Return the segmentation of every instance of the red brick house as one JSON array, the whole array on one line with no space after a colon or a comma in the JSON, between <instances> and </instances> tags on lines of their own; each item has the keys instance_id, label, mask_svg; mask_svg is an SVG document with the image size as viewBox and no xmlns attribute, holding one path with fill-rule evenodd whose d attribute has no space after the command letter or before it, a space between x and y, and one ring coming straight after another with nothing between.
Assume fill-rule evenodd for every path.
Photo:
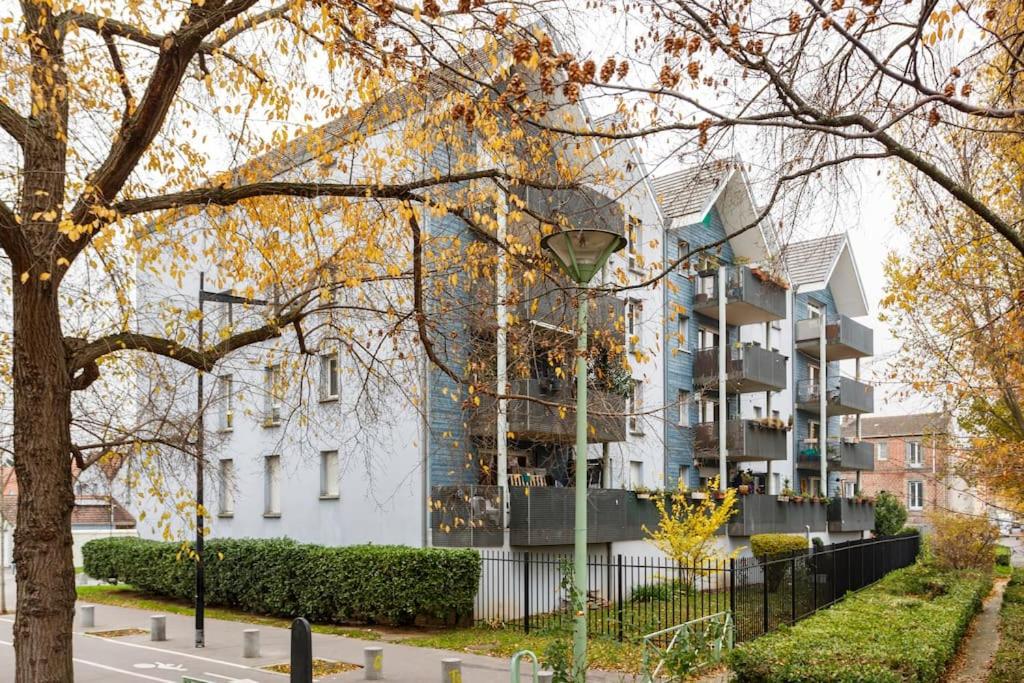
<instances>
[{"instance_id":1,"label":"red brick house","mask_svg":"<svg viewBox=\"0 0 1024 683\"><path fill-rule=\"evenodd\" d=\"M927 524L927 514L936 509L980 514L985 509L981 498L955 474L956 450L952 448L953 420L947 412L896 415L865 415L861 417L861 439L874 444L874 471L861 473L861 489L865 495L875 495L885 490L896 495L908 509L908 525L919 526ZM856 436L856 425L851 421L843 424L843 436L852 438Z\"/></svg>"}]
</instances>

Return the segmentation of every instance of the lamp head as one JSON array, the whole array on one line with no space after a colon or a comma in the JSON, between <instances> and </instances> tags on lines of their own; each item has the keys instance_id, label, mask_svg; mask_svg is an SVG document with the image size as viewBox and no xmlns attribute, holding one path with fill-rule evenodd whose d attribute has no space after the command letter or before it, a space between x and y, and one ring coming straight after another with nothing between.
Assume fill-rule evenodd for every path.
<instances>
[{"instance_id":1,"label":"lamp head","mask_svg":"<svg viewBox=\"0 0 1024 683\"><path fill-rule=\"evenodd\" d=\"M574 229L555 232L542 238L541 244L549 253L567 275L576 283L582 285L587 284L604 265L612 253L620 250L626 246L627 240L621 235L613 231L601 229Z\"/></svg>"}]
</instances>

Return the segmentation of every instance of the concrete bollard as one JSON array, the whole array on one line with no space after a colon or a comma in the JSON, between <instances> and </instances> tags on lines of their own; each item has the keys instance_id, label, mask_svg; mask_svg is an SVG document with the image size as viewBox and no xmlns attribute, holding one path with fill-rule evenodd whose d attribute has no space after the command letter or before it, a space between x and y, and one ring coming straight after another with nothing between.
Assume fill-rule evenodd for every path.
<instances>
[{"instance_id":1,"label":"concrete bollard","mask_svg":"<svg viewBox=\"0 0 1024 683\"><path fill-rule=\"evenodd\" d=\"M160 615L151 615L150 620L150 631L151 641L166 641L166 616Z\"/></svg>"},{"instance_id":2,"label":"concrete bollard","mask_svg":"<svg viewBox=\"0 0 1024 683\"><path fill-rule=\"evenodd\" d=\"M383 647L377 646L364 647L364 680L378 680L383 679Z\"/></svg>"},{"instance_id":3,"label":"concrete bollard","mask_svg":"<svg viewBox=\"0 0 1024 683\"><path fill-rule=\"evenodd\" d=\"M442 683L462 683L461 668L462 659L456 658L446 658L442 660Z\"/></svg>"},{"instance_id":4,"label":"concrete bollard","mask_svg":"<svg viewBox=\"0 0 1024 683\"><path fill-rule=\"evenodd\" d=\"M551 683L553 680L553 671L548 670L545 670L538 672L537 677L539 683Z\"/></svg>"},{"instance_id":5,"label":"concrete bollard","mask_svg":"<svg viewBox=\"0 0 1024 683\"><path fill-rule=\"evenodd\" d=\"M247 629L243 631L243 658L256 658L260 657L260 633L258 629Z\"/></svg>"},{"instance_id":6,"label":"concrete bollard","mask_svg":"<svg viewBox=\"0 0 1024 683\"><path fill-rule=\"evenodd\" d=\"M91 628L95 627L95 606L91 605L80 605L81 615L81 626L85 628Z\"/></svg>"}]
</instances>

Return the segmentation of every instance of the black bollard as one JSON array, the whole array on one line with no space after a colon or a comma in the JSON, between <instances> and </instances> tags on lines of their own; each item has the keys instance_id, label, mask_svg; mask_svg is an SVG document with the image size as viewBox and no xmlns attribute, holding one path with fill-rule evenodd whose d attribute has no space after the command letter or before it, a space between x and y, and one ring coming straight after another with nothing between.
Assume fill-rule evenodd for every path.
<instances>
[{"instance_id":1,"label":"black bollard","mask_svg":"<svg viewBox=\"0 0 1024 683\"><path fill-rule=\"evenodd\" d=\"M312 672L313 672L311 630L309 622L301 617L294 620L291 629L290 676L290 683L312 683L313 679Z\"/></svg>"}]
</instances>

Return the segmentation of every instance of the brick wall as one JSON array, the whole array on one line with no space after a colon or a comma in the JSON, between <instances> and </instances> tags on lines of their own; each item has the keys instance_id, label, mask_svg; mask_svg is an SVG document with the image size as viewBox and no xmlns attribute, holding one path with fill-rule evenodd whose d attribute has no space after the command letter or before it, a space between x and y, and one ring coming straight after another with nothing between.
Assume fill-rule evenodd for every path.
<instances>
[{"instance_id":1,"label":"brick wall","mask_svg":"<svg viewBox=\"0 0 1024 683\"><path fill-rule=\"evenodd\" d=\"M908 507L908 525L919 526L926 523L926 514L932 510L949 508L949 490L945 483L948 460L948 453L944 448L938 447L932 437L911 437L865 439L875 446L875 472L864 472L861 476L861 488L866 495L875 495L882 491L890 492ZM924 504L920 510L909 509L908 490L910 481L922 481ZM922 462L921 467L910 467L907 462L908 442L921 442ZM879 443L887 444L888 456L883 460L879 458Z\"/></svg>"}]
</instances>

